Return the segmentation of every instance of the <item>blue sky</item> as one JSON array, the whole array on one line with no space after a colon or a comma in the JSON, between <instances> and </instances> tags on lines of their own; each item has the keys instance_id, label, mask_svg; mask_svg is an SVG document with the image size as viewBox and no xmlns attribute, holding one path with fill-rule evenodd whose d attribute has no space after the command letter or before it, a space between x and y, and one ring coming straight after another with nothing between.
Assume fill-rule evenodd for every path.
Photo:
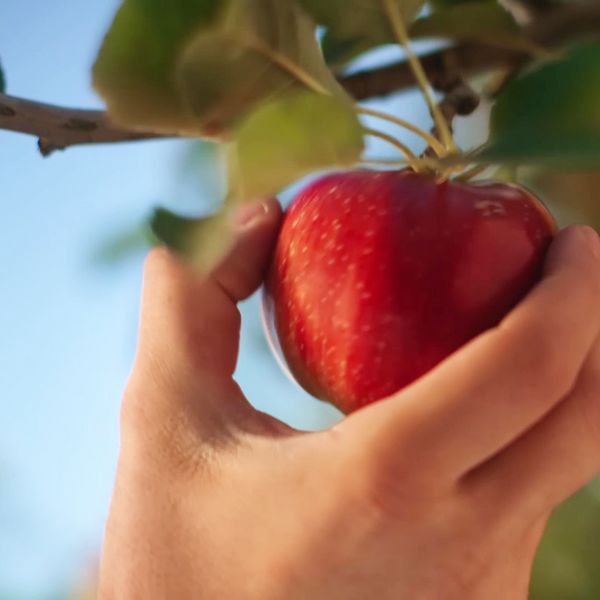
<instances>
[{"instance_id":1,"label":"blue sky","mask_svg":"<svg viewBox=\"0 0 600 600\"><path fill-rule=\"evenodd\" d=\"M95 556L100 544L118 448L118 403L134 351L143 251L111 267L98 265L91 259L102 242L142 221L157 203L178 207L178 195L189 202L190 193L182 193L181 164L187 148L183 142L153 142L105 147L74 148L42 160L32 138L0 131L0 182L2 214L0 244L0 526L0 598L45 598L69 585ZM118 4L117 0L60 0L0 0L0 56L7 75L9 94L47 102L88 108L101 106L89 85L89 69L102 36ZM321 427L337 418L335 411L307 397L287 380L264 347L256 297L243 306L245 320L238 379L254 404L296 426L307 428ZM417 121L425 116L424 108L414 109L414 97L407 96L391 108L410 107ZM202 194L200 185L197 202L215 200Z\"/></svg>"}]
</instances>

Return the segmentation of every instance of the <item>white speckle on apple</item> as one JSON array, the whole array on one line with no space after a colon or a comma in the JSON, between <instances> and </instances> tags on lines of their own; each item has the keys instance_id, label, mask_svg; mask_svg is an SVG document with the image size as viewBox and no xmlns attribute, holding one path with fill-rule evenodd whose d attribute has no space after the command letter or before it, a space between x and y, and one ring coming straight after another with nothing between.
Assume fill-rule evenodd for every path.
<instances>
[{"instance_id":1,"label":"white speckle on apple","mask_svg":"<svg viewBox=\"0 0 600 600\"><path fill-rule=\"evenodd\" d=\"M483 216L487 217L496 216L504 216L508 213L506 209L500 202L491 200L481 200L474 204L475 209L481 212Z\"/></svg>"}]
</instances>

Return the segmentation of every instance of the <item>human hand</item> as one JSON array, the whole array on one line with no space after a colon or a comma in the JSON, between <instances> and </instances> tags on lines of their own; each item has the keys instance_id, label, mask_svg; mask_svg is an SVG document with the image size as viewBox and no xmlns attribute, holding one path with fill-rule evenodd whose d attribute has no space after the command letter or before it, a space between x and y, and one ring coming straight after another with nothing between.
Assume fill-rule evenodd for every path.
<instances>
[{"instance_id":1,"label":"human hand","mask_svg":"<svg viewBox=\"0 0 600 600\"><path fill-rule=\"evenodd\" d=\"M122 405L122 447L102 557L100 599L155 599L334 600L373 599L526 599L533 558L548 516L556 505L591 479L600 469L600 240L590 228L572 228L559 234L549 253L544 279L500 325L478 337L408 389L354 413L329 430L303 434L252 408L232 378L237 357L240 317L235 305L259 285L280 217L279 205L271 201L240 231L237 246L216 273L200 281L164 249L154 250L147 261L139 349Z\"/></svg>"}]
</instances>

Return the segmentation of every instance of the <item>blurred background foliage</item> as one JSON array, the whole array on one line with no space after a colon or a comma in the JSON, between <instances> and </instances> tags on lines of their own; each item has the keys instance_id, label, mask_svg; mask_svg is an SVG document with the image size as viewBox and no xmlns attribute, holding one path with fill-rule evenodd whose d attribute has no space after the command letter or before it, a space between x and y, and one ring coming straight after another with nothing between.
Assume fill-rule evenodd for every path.
<instances>
[{"instance_id":1,"label":"blurred background foliage","mask_svg":"<svg viewBox=\"0 0 600 600\"><path fill-rule=\"evenodd\" d=\"M220 148L211 142L169 141L100 148L75 148L42 162L30 139L0 131L0 172L4 235L0 237L0 332L0 533L0 600L88 600L94 597L96 565L118 447L118 400L135 348L136 315L143 255L154 239L148 223L157 205L191 217L213 212L224 194L224 167ZM59 10L40 0L2 0L0 7L0 50L11 94L69 105L100 106L89 90L89 69L102 35L116 7L116 0L64 1ZM553 516L536 561L531 596L535 600L597 600L600 596L600 482L595 482L565 503ZM315 401L288 381L273 359L266 344L259 317L257 296L242 306L244 321L238 379L254 404L294 426L307 430L326 427L340 417L332 408ZM600 228L600 169L570 170L521 167L510 172L540 195L563 225L586 222ZM426 129L431 124L418 93L411 91L370 102L371 106L407 118ZM456 119L457 139L466 148L486 140L491 105L485 101L473 116ZM352 68L376 67L399 57L397 50L387 48L364 55ZM367 152L392 158L386 146L371 140ZM440 4L463 4L458 0L438 0ZM600 107L600 87L594 97ZM282 195L285 204L293 189Z\"/></svg>"}]
</instances>

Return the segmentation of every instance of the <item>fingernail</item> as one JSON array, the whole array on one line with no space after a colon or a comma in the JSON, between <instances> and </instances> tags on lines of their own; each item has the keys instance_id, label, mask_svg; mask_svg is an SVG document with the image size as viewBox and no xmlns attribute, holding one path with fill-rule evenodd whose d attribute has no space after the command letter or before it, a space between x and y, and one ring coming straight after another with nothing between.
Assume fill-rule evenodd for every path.
<instances>
[{"instance_id":1,"label":"fingernail","mask_svg":"<svg viewBox=\"0 0 600 600\"><path fill-rule=\"evenodd\" d=\"M246 229L252 227L261 221L268 212L268 206L264 203L255 202L251 203L245 204L236 209L233 214L232 223L234 227Z\"/></svg>"}]
</instances>

